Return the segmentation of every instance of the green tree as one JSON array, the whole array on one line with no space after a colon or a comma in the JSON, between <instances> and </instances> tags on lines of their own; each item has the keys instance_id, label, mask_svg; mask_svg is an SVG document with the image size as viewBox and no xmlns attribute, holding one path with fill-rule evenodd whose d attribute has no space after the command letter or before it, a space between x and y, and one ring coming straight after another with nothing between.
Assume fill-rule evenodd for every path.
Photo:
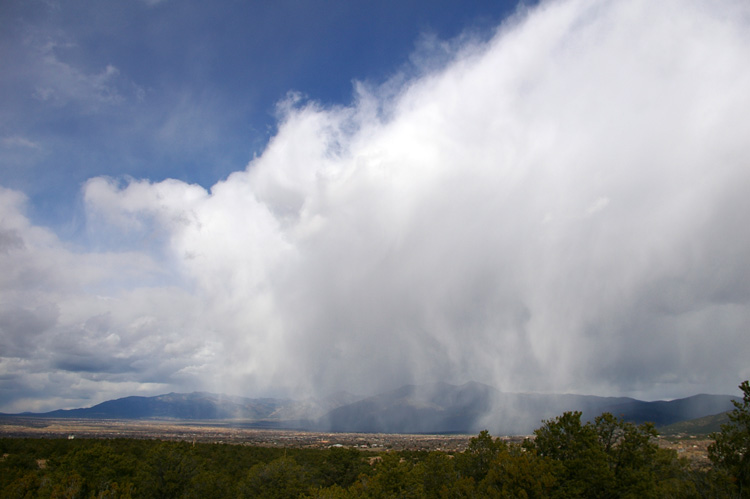
<instances>
[{"instance_id":1,"label":"green tree","mask_svg":"<svg viewBox=\"0 0 750 499\"><path fill-rule=\"evenodd\" d=\"M430 498L438 498L442 489L453 482L457 479L457 474L454 467L454 459L443 452L429 452L417 466L420 470L425 497Z\"/></svg>"},{"instance_id":2,"label":"green tree","mask_svg":"<svg viewBox=\"0 0 750 499\"><path fill-rule=\"evenodd\" d=\"M27 472L17 477L1 490L0 497L11 499L24 499L37 497L37 495L40 484L39 478L35 472Z\"/></svg>"},{"instance_id":3,"label":"green tree","mask_svg":"<svg viewBox=\"0 0 750 499\"><path fill-rule=\"evenodd\" d=\"M682 497L687 495L689 483L685 480L687 471L685 462L678 460L675 451L660 448L654 440L659 435L651 422L635 425L616 418L607 412L595 419L594 425L599 435L600 442L607 456L610 469L614 472L614 492L618 497L657 498L677 494Z\"/></svg>"},{"instance_id":4,"label":"green tree","mask_svg":"<svg viewBox=\"0 0 750 499\"><path fill-rule=\"evenodd\" d=\"M658 435L652 423L634 425L605 412L592 422L581 423L581 412L568 412L554 420L548 421L539 429L535 431L536 440L525 443L527 449L536 451L540 456L553 459L562 464L561 472L557 473L557 482L555 495L565 497L655 498L672 496L687 497L691 494L691 485L686 478L688 473L685 462L678 460L675 451L660 448L653 439Z\"/></svg>"},{"instance_id":5,"label":"green tree","mask_svg":"<svg viewBox=\"0 0 750 499\"><path fill-rule=\"evenodd\" d=\"M51 478L59 485L64 482L68 484L68 489L72 490L79 486L80 490L77 494L84 496L106 493L110 497L114 494L125 494L129 484L134 478L137 464L130 454L122 451L123 442L117 441L90 441L82 443L75 443L59 460L52 460L49 467L54 469Z\"/></svg>"},{"instance_id":6,"label":"green tree","mask_svg":"<svg viewBox=\"0 0 750 499\"><path fill-rule=\"evenodd\" d=\"M708 447L709 458L718 469L728 474L730 478L737 486L741 497L750 497L750 384L747 380L738 385L743 393L743 401L732 401L736 408L729 413L729 423L721 425L721 432L710 435L716 441Z\"/></svg>"},{"instance_id":7,"label":"green tree","mask_svg":"<svg viewBox=\"0 0 750 499\"><path fill-rule=\"evenodd\" d=\"M357 497L357 496L338 485L335 484L328 487L316 489L312 489L306 497L313 499L347 499Z\"/></svg>"},{"instance_id":8,"label":"green tree","mask_svg":"<svg viewBox=\"0 0 750 499\"><path fill-rule=\"evenodd\" d=\"M548 498L557 482L556 476L560 470L560 463L548 457L538 456L534 449L525 449L518 445L510 445L497 456L481 486L481 488L487 497L530 498Z\"/></svg>"},{"instance_id":9,"label":"green tree","mask_svg":"<svg viewBox=\"0 0 750 499\"><path fill-rule=\"evenodd\" d=\"M222 499L227 497L231 497L234 491L235 485L227 475L209 469L204 465L201 469L192 479L187 487L183 497L193 499Z\"/></svg>"},{"instance_id":10,"label":"green tree","mask_svg":"<svg viewBox=\"0 0 750 499\"><path fill-rule=\"evenodd\" d=\"M416 466L412 460L404 458L401 453L391 452L382 455L382 460L376 464L374 474L370 476L361 475L359 481L349 488L351 494L367 498L396 498L403 499L424 497L422 469Z\"/></svg>"},{"instance_id":11,"label":"green tree","mask_svg":"<svg viewBox=\"0 0 750 499\"><path fill-rule=\"evenodd\" d=\"M113 482L108 484L100 491L96 497L98 499L132 499L134 492L134 486L130 482L120 486L117 482Z\"/></svg>"},{"instance_id":12,"label":"green tree","mask_svg":"<svg viewBox=\"0 0 750 499\"><path fill-rule=\"evenodd\" d=\"M474 479L470 477L461 477L453 482L443 486L441 489L439 498L444 499L484 499L485 495L480 493L477 488Z\"/></svg>"},{"instance_id":13,"label":"green tree","mask_svg":"<svg viewBox=\"0 0 750 499\"><path fill-rule=\"evenodd\" d=\"M325 451L325 460L317 465L318 470L323 480L323 485L327 487L335 484L345 488L353 484L361 473L367 472L370 468L364 460L360 451L352 448L332 448Z\"/></svg>"},{"instance_id":14,"label":"green tree","mask_svg":"<svg viewBox=\"0 0 750 499\"><path fill-rule=\"evenodd\" d=\"M75 499L84 497L84 491L85 483L83 478L76 473L70 475L65 477L54 486L50 497L54 499Z\"/></svg>"},{"instance_id":15,"label":"green tree","mask_svg":"<svg viewBox=\"0 0 750 499\"><path fill-rule=\"evenodd\" d=\"M278 499L297 498L308 490L311 485L308 472L292 458L286 457L281 457L266 464L257 464L250 469L246 477L239 486L239 497Z\"/></svg>"},{"instance_id":16,"label":"green tree","mask_svg":"<svg viewBox=\"0 0 750 499\"><path fill-rule=\"evenodd\" d=\"M24 494L29 493L29 497L33 497L39 485L38 474L38 466L36 461L33 456L23 453L16 452L0 455L0 497L24 497Z\"/></svg>"},{"instance_id":17,"label":"green tree","mask_svg":"<svg viewBox=\"0 0 750 499\"><path fill-rule=\"evenodd\" d=\"M563 497L611 497L614 481L614 474L609 466L607 455L600 441L596 428L589 423L581 424L581 411L567 412L553 420L545 421L542 427L534 431L535 437L532 443L526 443L527 448L535 450L539 456L549 458L562 463L561 473L558 474L559 494Z\"/></svg>"},{"instance_id":18,"label":"green tree","mask_svg":"<svg viewBox=\"0 0 750 499\"><path fill-rule=\"evenodd\" d=\"M491 464L501 451L507 450L507 444L499 439L493 439L487 430L482 430L478 436L471 439L467 448L464 452L456 457L456 469L462 477L472 478L477 484L483 480L489 471Z\"/></svg>"},{"instance_id":19,"label":"green tree","mask_svg":"<svg viewBox=\"0 0 750 499\"><path fill-rule=\"evenodd\" d=\"M197 474L198 464L188 443L160 442L149 450L142 467L138 471L137 477L138 481L138 495L144 497L180 497L189 487L192 479Z\"/></svg>"}]
</instances>

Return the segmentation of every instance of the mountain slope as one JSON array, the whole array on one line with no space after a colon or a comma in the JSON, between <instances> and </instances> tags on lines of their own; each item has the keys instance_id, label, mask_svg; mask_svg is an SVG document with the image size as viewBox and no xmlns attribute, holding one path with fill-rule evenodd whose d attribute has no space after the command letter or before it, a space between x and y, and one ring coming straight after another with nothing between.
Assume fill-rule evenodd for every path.
<instances>
[{"instance_id":1,"label":"mountain slope","mask_svg":"<svg viewBox=\"0 0 750 499\"><path fill-rule=\"evenodd\" d=\"M230 397L200 392L185 394L172 393L153 397L132 396L104 402L89 408L53 411L42 415L49 417L71 418L134 419L160 418L194 420L231 419L263 419L273 412L282 402L274 399L245 399L238 397Z\"/></svg>"},{"instance_id":2,"label":"mountain slope","mask_svg":"<svg viewBox=\"0 0 750 499\"><path fill-rule=\"evenodd\" d=\"M477 383L469 383L460 387L442 383L427 385L407 385L393 391L366 398L351 404L335 408L318 421L318 428L324 430L366 432L374 433L383 432L406 433L463 432L478 425L480 419L491 409L491 400L499 393L494 388Z\"/></svg>"},{"instance_id":3,"label":"mountain slope","mask_svg":"<svg viewBox=\"0 0 750 499\"><path fill-rule=\"evenodd\" d=\"M491 387L477 383L468 383L459 387L443 383L418 386L410 385L336 408L318 420L317 429L332 431L416 433L474 433L486 429L497 435L529 434L546 420L554 418L567 411L582 411L584 420L592 420L604 411L634 423L653 422L659 426L730 410L732 396L702 395L671 401L646 402L624 397L600 397L596 396L518 393L502 393Z\"/></svg>"},{"instance_id":4,"label":"mountain slope","mask_svg":"<svg viewBox=\"0 0 750 499\"><path fill-rule=\"evenodd\" d=\"M542 420L552 418L566 411L581 410L586 414L600 414L599 407L624 404L634 399L571 395L521 394L502 393L492 387L474 382L458 386L442 383L419 386L408 385L393 391L366 398L355 403L336 408L319 420L318 427L323 430L364 432L431 433L473 433L486 428L496 434L517 434L528 433L541 424Z\"/></svg>"},{"instance_id":5,"label":"mountain slope","mask_svg":"<svg viewBox=\"0 0 750 499\"><path fill-rule=\"evenodd\" d=\"M657 426L666 426L682 421L695 419L728 411L734 408L731 402L733 397L721 395L711 395L701 394L685 398L668 401L662 401L646 402L634 400L627 403L604 407L604 410L627 420L640 422L647 421L653 422Z\"/></svg>"},{"instance_id":6,"label":"mountain slope","mask_svg":"<svg viewBox=\"0 0 750 499\"><path fill-rule=\"evenodd\" d=\"M661 426L730 411L734 397L718 395L698 395L678 400L648 402L622 397L604 397L566 394L503 393L488 385L471 382L460 386L441 383L422 385L407 385L392 391L361 399L348 393L339 393L325 399L310 399L299 401L286 399L233 397L202 392L185 394L173 393L152 397L133 396L109 401L87 408L54 411L42 414L23 414L27 417L111 419L154 419L235 421L263 426L302 428L323 431L379 433L476 433L485 429L496 435L512 435L529 434L546 420L554 418L567 411L582 411L584 420L592 420L603 412L609 412L628 421L638 423L649 421Z\"/></svg>"},{"instance_id":7,"label":"mountain slope","mask_svg":"<svg viewBox=\"0 0 750 499\"><path fill-rule=\"evenodd\" d=\"M40 414L24 414L28 416L59 418L124 419L166 419L189 420L274 420L272 421L314 419L340 404L339 400L351 402L355 396L347 394L337 394L338 399L311 399L300 401L286 399L237 397L201 392L195 392L187 394L173 393L151 397L132 396L104 402L91 407L67 410L58 410Z\"/></svg>"},{"instance_id":8,"label":"mountain slope","mask_svg":"<svg viewBox=\"0 0 750 499\"><path fill-rule=\"evenodd\" d=\"M726 424L730 422L728 412L724 412L717 414L711 415L685 421L674 423L664 427L659 428L659 434L666 436L689 435L700 436L707 436L712 433L721 431L721 425Z\"/></svg>"}]
</instances>

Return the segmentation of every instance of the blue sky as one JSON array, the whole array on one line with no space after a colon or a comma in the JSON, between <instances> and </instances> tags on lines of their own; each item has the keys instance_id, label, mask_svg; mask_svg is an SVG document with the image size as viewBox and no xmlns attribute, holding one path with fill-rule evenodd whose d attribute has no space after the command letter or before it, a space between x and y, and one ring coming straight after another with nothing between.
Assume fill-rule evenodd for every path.
<instances>
[{"instance_id":1,"label":"blue sky","mask_svg":"<svg viewBox=\"0 0 750 499\"><path fill-rule=\"evenodd\" d=\"M487 38L501 20L516 9L513 1L432 2L418 1L356 2L341 1L221 2L75 2L9 1L2 5L2 109L3 161L0 184L24 191L31 199L31 216L40 223L53 225L74 238L82 223L77 202L81 185L90 177L104 175L153 179L175 178L207 187L246 165L254 154L260 153L276 126L276 104L291 91L325 104L350 104L354 81L381 83L398 73L420 71L420 45L426 57L440 57L439 49L427 47L430 38L446 42L464 34Z\"/></svg>"},{"instance_id":2,"label":"blue sky","mask_svg":"<svg viewBox=\"0 0 750 499\"><path fill-rule=\"evenodd\" d=\"M624 395L653 400L703 393L732 393L750 374L750 236L745 219L750 209L750 93L750 3L730 0L547 0L540 2L199 2L169 0L121 2L5 1L0 12L0 413L88 406L114 397L202 390L248 396L323 396L339 390L368 395L409 383L481 381L503 390Z\"/></svg>"}]
</instances>

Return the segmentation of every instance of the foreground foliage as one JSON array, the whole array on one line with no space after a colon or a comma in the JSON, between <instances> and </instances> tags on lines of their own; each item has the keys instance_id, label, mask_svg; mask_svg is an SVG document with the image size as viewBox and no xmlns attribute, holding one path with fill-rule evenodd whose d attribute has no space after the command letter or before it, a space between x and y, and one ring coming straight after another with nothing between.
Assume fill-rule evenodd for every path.
<instances>
[{"instance_id":1,"label":"foreground foliage","mask_svg":"<svg viewBox=\"0 0 750 499\"><path fill-rule=\"evenodd\" d=\"M730 422L721 426L721 432L712 434L712 438L716 441L709 448L709 457L716 467L718 471L725 474L726 478L737 486L739 494L743 497L750 497L750 384L747 380L739 386L743 393L743 398L742 402L732 401L736 408L728 414Z\"/></svg>"},{"instance_id":2,"label":"foreground foliage","mask_svg":"<svg viewBox=\"0 0 750 499\"><path fill-rule=\"evenodd\" d=\"M508 443L483 431L471 440L466 451L458 453L408 451L376 453L343 448L321 450L267 448L225 444L198 444L124 439L102 440L0 439L0 497L7 498L224 498L228 497L293 498L572 498L746 497L747 491L747 446L749 431L750 389L745 382L745 402L737 405L729 426L718 435L710 453L717 470L693 470L672 451L660 448L654 441L657 432L651 424L633 425L605 413L591 422L582 422L580 412L569 412L546 422L534 432L535 436L521 444Z\"/></svg>"}]
</instances>

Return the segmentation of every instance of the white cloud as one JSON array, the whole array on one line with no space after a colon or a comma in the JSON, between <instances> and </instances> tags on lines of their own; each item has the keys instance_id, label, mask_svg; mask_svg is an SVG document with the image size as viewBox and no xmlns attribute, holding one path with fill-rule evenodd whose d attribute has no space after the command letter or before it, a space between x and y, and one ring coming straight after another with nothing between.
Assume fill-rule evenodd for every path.
<instances>
[{"instance_id":1,"label":"white cloud","mask_svg":"<svg viewBox=\"0 0 750 499\"><path fill-rule=\"evenodd\" d=\"M24 35L22 45L14 48L18 66L16 72L8 77L10 82L14 80L29 87L27 96L35 99L40 102L59 107L69 106L76 111L82 113L96 113L104 108L122 104L133 94L143 93L143 89L135 85L122 75L117 67L109 63L93 68L84 66L76 57L79 48L74 41L58 31L48 31L27 27L22 27Z\"/></svg>"},{"instance_id":2,"label":"white cloud","mask_svg":"<svg viewBox=\"0 0 750 499\"><path fill-rule=\"evenodd\" d=\"M163 3L167 3L165 2L169 0L142 0L142 2L148 6L150 8L152 8Z\"/></svg>"},{"instance_id":3,"label":"white cloud","mask_svg":"<svg viewBox=\"0 0 750 499\"><path fill-rule=\"evenodd\" d=\"M606 197L599 197L590 205L586 211L586 216L592 216L601 211L607 208L610 202L610 199Z\"/></svg>"},{"instance_id":4,"label":"white cloud","mask_svg":"<svg viewBox=\"0 0 750 499\"><path fill-rule=\"evenodd\" d=\"M169 271L143 252L84 252L63 243L48 230L32 225L24 213L25 197L16 191L0 188L0 324L0 384L4 391L3 410L19 406L21 400L38 399L27 407L53 409L56 401L67 398L66 408L88 398L102 401L114 393L125 395L138 383L161 387L183 383L188 387L198 386L202 381L175 375L179 370L207 363L212 347L210 318L202 316L202 305L186 291L170 285ZM90 392L94 381L101 381L105 390L97 394ZM87 381L88 392L69 387Z\"/></svg>"},{"instance_id":5,"label":"white cloud","mask_svg":"<svg viewBox=\"0 0 750 499\"><path fill-rule=\"evenodd\" d=\"M35 149L39 149L40 147L38 144L22 136L14 135L15 136L4 137L0 139L0 143L3 147L10 148L18 148Z\"/></svg>"},{"instance_id":6,"label":"white cloud","mask_svg":"<svg viewBox=\"0 0 750 499\"><path fill-rule=\"evenodd\" d=\"M114 83L120 71L112 65L108 65L98 73L86 73L72 65L60 60L55 53L56 44L51 43L44 46L41 61L38 67L40 83L35 87L33 96L42 101L51 102L57 105L63 105L72 101L89 109L93 110L104 104L119 104L123 99Z\"/></svg>"},{"instance_id":7,"label":"white cloud","mask_svg":"<svg viewBox=\"0 0 750 499\"><path fill-rule=\"evenodd\" d=\"M56 332L49 333L50 351L59 356L58 368L98 369L90 357L122 348L122 371L101 374L127 383L134 379L187 386L198 376L224 390L252 395L274 388L326 392L341 388L363 393L410 382L480 380L507 390L551 390L667 396L734 389L745 370L750 346L743 336L750 321L750 238L742 215L750 210L747 140L749 130L748 6L739 2L592 2L577 0L545 3L503 27L490 43L461 50L449 65L382 92L360 88L355 106L329 109L313 103L286 103L278 132L261 156L210 190L176 181L90 179L84 189L93 240L131 241L128 254L68 254L53 239L51 252L86 269L96 261L101 276L117 275L123 259L158 283L152 287L138 286L138 277L109 293L105 306L81 290L74 297L49 299L60 308ZM63 342L74 323L93 349ZM168 277L159 278L145 253L162 263ZM85 326L93 317L107 317L104 330Z\"/></svg>"}]
</instances>

